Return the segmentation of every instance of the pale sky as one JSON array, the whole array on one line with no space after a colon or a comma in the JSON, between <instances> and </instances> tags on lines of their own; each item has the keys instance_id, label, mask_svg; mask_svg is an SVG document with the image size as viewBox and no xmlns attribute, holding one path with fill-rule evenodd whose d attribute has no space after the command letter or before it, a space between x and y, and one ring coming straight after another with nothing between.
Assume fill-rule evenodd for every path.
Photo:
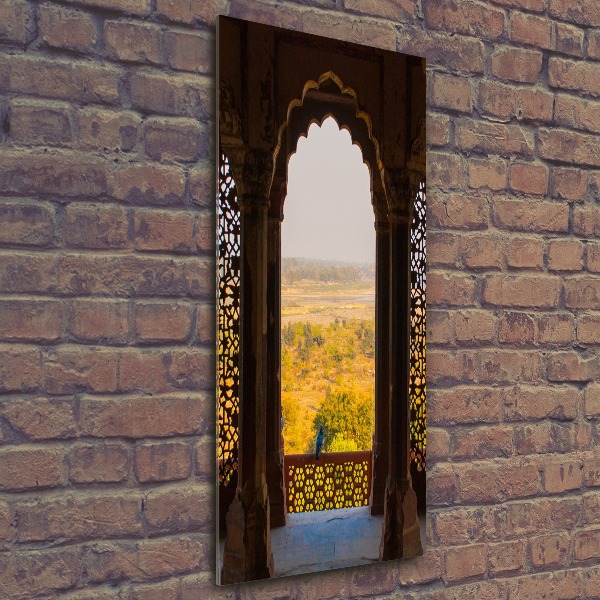
<instances>
[{"instance_id":1,"label":"pale sky","mask_svg":"<svg viewBox=\"0 0 600 600\"><path fill-rule=\"evenodd\" d=\"M369 169L363 162L360 147L352 144L350 134L345 130L340 130L333 118L327 118L322 127L311 125L306 138L301 137L298 143L297 152L291 157L288 168L287 195L284 207L284 219L282 225L282 257L317 258L352 262L375 263L375 243L374 214L371 202Z\"/></svg>"}]
</instances>

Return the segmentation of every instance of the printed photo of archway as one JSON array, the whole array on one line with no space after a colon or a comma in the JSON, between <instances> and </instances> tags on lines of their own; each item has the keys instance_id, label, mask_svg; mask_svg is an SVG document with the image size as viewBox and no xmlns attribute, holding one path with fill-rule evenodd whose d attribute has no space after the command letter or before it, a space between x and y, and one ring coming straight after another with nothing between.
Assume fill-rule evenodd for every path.
<instances>
[{"instance_id":1,"label":"printed photo of archway","mask_svg":"<svg viewBox=\"0 0 600 600\"><path fill-rule=\"evenodd\" d=\"M422 555L425 535L426 414L426 245L425 60L421 58L221 16L217 28L218 123L217 180L217 395L217 581L222 585L368 564Z\"/></svg>"}]
</instances>

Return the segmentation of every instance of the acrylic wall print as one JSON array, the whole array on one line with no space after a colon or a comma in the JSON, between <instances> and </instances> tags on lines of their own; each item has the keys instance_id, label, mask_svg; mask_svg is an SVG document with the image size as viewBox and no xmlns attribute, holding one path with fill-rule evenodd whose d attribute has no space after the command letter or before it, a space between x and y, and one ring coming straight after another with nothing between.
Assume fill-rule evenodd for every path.
<instances>
[{"instance_id":1,"label":"acrylic wall print","mask_svg":"<svg viewBox=\"0 0 600 600\"><path fill-rule=\"evenodd\" d=\"M218 48L217 347L217 455L218 491L217 582L225 584L360 565L423 554L425 516L426 418L425 379L425 62L420 58L220 16L217 39Z\"/></svg>"}]
</instances>

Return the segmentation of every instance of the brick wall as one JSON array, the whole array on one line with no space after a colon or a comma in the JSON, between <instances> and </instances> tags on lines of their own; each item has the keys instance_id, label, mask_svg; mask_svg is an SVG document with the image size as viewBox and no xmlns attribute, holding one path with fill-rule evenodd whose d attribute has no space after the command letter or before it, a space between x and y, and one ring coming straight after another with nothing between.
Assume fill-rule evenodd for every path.
<instances>
[{"instance_id":1,"label":"brick wall","mask_svg":"<svg viewBox=\"0 0 600 600\"><path fill-rule=\"evenodd\" d=\"M13 599L126 600L381 598L600 598L600 356L600 74L600 5L597 0L289 0L276 3L256 0L3 0L0 6L0 546L0 597ZM214 22L221 13L428 57L428 258L429 467L427 552L416 560L220 589L214 588L213 244Z\"/></svg>"}]
</instances>

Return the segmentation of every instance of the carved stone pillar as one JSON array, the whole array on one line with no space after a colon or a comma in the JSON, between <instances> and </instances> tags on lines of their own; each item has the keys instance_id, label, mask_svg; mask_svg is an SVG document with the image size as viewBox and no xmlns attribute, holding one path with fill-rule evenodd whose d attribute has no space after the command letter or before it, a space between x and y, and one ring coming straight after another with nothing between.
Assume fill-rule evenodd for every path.
<instances>
[{"instance_id":1,"label":"carved stone pillar","mask_svg":"<svg viewBox=\"0 0 600 600\"><path fill-rule=\"evenodd\" d=\"M410 364L410 232L412 204L411 187L406 176L401 171L393 172L386 171L386 181L390 227L390 261L391 265L390 288L390 325L391 341L389 351L390 366L389 429L389 471L386 483L383 530L379 556L383 560L413 556L422 554L419 525L417 514L417 498L411 484L409 464L410 426L410 407L409 386Z\"/></svg>"},{"instance_id":2,"label":"carved stone pillar","mask_svg":"<svg viewBox=\"0 0 600 600\"><path fill-rule=\"evenodd\" d=\"M226 517L227 532L221 576L221 584L268 578L273 575L273 558L270 541L270 515L266 473L267 362L267 212L273 172L273 155L265 150L247 150L230 153L229 157L236 182L241 213L241 366L239 446L239 472L237 492Z\"/></svg>"},{"instance_id":3,"label":"carved stone pillar","mask_svg":"<svg viewBox=\"0 0 600 600\"><path fill-rule=\"evenodd\" d=\"M268 317L267 332L267 350L268 360L267 385L267 481L270 504L271 528L286 525L286 495L284 475L284 455L282 439L281 374L281 230L281 223L283 219L282 207L286 192L285 180L281 181L276 179L272 185L270 205L268 215L268 253L267 298Z\"/></svg>"},{"instance_id":4,"label":"carved stone pillar","mask_svg":"<svg viewBox=\"0 0 600 600\"><path fill-rule=\"evenodd\" d=\"M389 402L389 372L390 322L390 297L389 293L390 271L390 225L386 214L385 217L378 217L375 222L376 236L376 358L375 385L375 396L376 400L375 415L375 432L373 450L373 476L370 503L372 516L383 514L386 484L389 467L389 427L390 423Z\"/></svg>"}]
</instances>

